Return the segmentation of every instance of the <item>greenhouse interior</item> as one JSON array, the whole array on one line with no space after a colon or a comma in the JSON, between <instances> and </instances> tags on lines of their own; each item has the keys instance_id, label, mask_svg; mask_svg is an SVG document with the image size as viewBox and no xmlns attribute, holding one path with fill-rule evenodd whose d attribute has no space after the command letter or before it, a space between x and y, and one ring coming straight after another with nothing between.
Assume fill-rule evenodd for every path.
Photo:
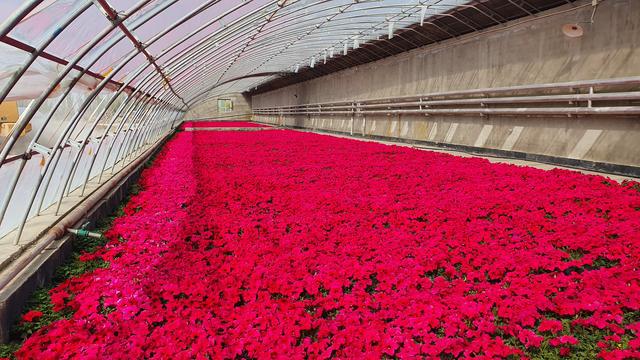
<instances>
[{"instance_id":1,"label":"greenhouse interior","mask_svg":"<svg viewBox=\"0 0 640 360\"><path fill-rule=\"evenodd\" d=\"M640 359L640 0L0 0L0 359Z\"/></svg>"}]
</instances>

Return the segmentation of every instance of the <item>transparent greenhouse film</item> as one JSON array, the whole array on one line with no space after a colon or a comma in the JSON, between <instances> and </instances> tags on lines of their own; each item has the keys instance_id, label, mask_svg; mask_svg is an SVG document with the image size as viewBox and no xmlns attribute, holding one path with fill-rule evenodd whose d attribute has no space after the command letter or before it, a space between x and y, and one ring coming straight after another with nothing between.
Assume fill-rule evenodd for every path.
<instances>
[{"instance_id":1,"label":"transparent greenhouse film","mask_svg":"<svg viewBox=\"0 0 640 360\"><path fill-rule=\"evenodd\" d=\"M56 88L49 98L45 99L43 103L15 142L10 154L18 154L26 152L32 142L51 148L74 114L78 111L89 90L96 85L94 78L82 77L76 86L70 90L68 86L79 73L75 72L66 77ZM26 115L35 98L39 97L49 85L46 81L44 75L55 79L58 75L56 66L52 66L49 74L33 74L33 76L22 76L7 98L13 100L17 107L17 119L12 123L5 123L13 127L17 120ZM9 100L3 104L8 106L13 102ZM36 140L37 134L41 134Z\"/></svg>"},{"instance_id":2,"label":"transparent greenhouse film","mask_svg":"<svg viewBox=\"0 0 640 360\"><path fill-rule=\"evenodd\" d=\"M52 82L62 73L64 66L60 64L42 58L38 58L28 67L15 85L12 81L13 76L20 71L25 65L28 57L27 53L13 47L0 43L0 51L3 51L4 56L0 59L0 89L6 91L10 86L11 90L6 99L10 101L35 99L45 91ZM85 75L78 81L78 86L89 89L95 88L99 81L91 76ZM48 97L56 97L63 93L63 90L69 87L72 78L70 77L61 82ZM80 73L73 69L69 74L77 76Z\"/></svg>"},{"instance_id":3,"label":"transparent greenhouse film","mask_svg":"<svg viewBox=\"0 0 640 360\"><path fill-rule=\"evenodd\" d=\"M215 22L207 27L208 32L202 31L189 35L184 42L177 43L167 50L159 60L169 68L175 74L185 72L183 71L194 67L197 62L202 63L206 61L204 57L208 58L215 57L231 56L233 49L231 42L235 42L236 48L242 46L242 42L236 39L247 38L246 32L242 30L242 24L232 24L225 27L221 27L219 22ZM224 16L224 21L226 25L228 19Z\"/></svg>"},{"instance_id":4,"label":"transparent greenhouse film","mask_svg":"<svg viewBox=\"0 0 640 360\"><path fill-rule=\"evenodd\" d=\"M209 75L219 74L219 76L213 79L214 83L223 75L225 68L232 65L239 56L241 51L246 43L250 38L251 34L233 34L229 36L222 35L212 42L206 42L196 47L194 53L201 53L204 55L193 61L189 56L177 56L181 60L171 67L176 69L176 79L180 84L190 74L194 73L198 69L205 67L205 73ZM191 88L197 91L199 88Z\"/></svg>"},{"instance_id":5,"label":"transparent greenhouse film","mask_svg":"<svg viewBox=\"0 0 640 360\"><path fill-rule=\"evenodd\" d=\"M454 6L459 5L457 1L447 0L411 4L401 1L368 2L334 1L283 1L277 6L275 2L263 1L247 1L238 9L228 14L217 22L209 23L209 19L238 4L232 1L190 0L142 1L135 3L114 0L106 2L125 17L124 25L144 44L181 18L186 21L150 45L151 54L162 57L161 63L171 64L171 77L186 82L185 87L205 92L210 85L197 84L205 77L195 77L181 69L196 64L207 67L206 77L214 80L217 85L254 71L281 71L290 69L301 61L304 66L313 66L330 47L335 48L349 41L348 47L357 47L358 43L383 36L387 30L386 22L393 21L400 26L418 22L422 11L430 15L447 10ZM38 45L55 33L57 37L47 49L58 56L66 57L78 53L79 49L98 35L98 31L111 26L102 12L101 7L89 1L45 1L13 30L12 34L28 43ZM122 41L112 47L114 38L122 38L121 30L114 30L90 52L92 56L81 58L81 64L100 74L107 75L126 57L131 46ZM232 24L241 19L240 23L230 26L203 44L204 34L218 32L222 25ZM126 74L139 67L145 60L127 63L121 71ZM186 36L207 23L206 31L190 36ZM71 17L75 19L67 28L61 29ZM122 75L114 77L115 81L123 79ZM4 6L15 9L16 4ZM170 49L168 54L164 54L164 49ZM96 61L89 61L94 56Z\"/></svg>"},{"instance_id":6,"label":"transparent greenhouse film","mask_svg":"<svg viewBox=\"0 0 640 360\"><path fill-rule=\"evenodd\" d=\"M157 75L156 69L151 66L146 66L139 74L138 71L132 72L125 74L121 81L125 83L129 82L133 86L137 88L140 85L142 85L142 81L149 78L153 75ZM150 83L147 79L146 83Z\"/></svg>"},{"instance_id":7,"label":"transparent greenhouse film","mask_svg":"<svg viewBox=\"0 0 640 360\"><path fill-rule=\"evenodd\" d=\"M91 166L91 163L95 160L92 158L96 157L95 161L100 162L104 162L106 155L106 151L102 151L98 154L96 153L99 143L99 139L90 139L83 150L78 164L72 176L71 182L69 186L70 191L74 191L83 185ZM94 167L91 174L89 174L88 180L90 180L97 175L99 170ZM109 145L111 139L108 139L106 145Z\"/></svg>"},{"instance_id":8,"label":"transparent greenhouse film","mask_svg":"<svg viewBox=\"0 0 640 360\"><path fill-rule=\"evenodd\" d=\"M166 52L163 57L159 57L157 61L163 66L166 66L167 62L185 52L185 50L190 49L192 46L206 38L209 34L202 32L180 43L175 47ZM161 42L156 42L148 48L154 53L159 53L165 51L165 45ZM216 25L212 25L210 30L214 31L218 28Z\"/></svg>"},{"instance_id":9,"label":"transparent greenhouse film","mask_svg":"<svg viewBox=\"0 0 640 360\"><path fill-rule=\"evenodd\" d=\"M42 2L38 7L21 20L19 24L8 33L12 37L35 47L39 47L45 43L53 36L60 32L60 25L67 23L75 17L88 9L91 2L90 0L48 0ZM74 43L73 37L66 37L70 45ZM7 0L11 2L15 0ZM8 15L11 13L4 13Z\"/></svg>"},{"instance_id":10,"label":"transparent greenhouse film","mask_svg":"<svg viewBox=\"0 0 640 360\"><path fill-rule=\"evenodd\" d=\"M79 65L84 68L88 68L93 71L104 76L109 75L113 70L134 48L130 41L123 36L117 29L114 29L92 49L89 51L88 55L79 62Z\"/></svg>"},{"instance_id":11,"label":"transparent greenhouse film","mask_svg":"<svg viewBox=\"0 0 640 360\"><path fill-rule=\"evenodd\" d=\"M108 142L105 144L104 149L106 150L101 151L101 161L96 161L96 172L99 176L101 169L108 170L112 170L116 162L116 151L113 151L114 147L116 149L120 148L123 144L126 136L126 132L119 132L116 137L110 137Z\"/></svg>"},{"instance_id":12,"label":"transparent greenhouse film","mask_svg":"<svg viewBox=\"0 0 640 360\"><path fill-rule=\"evenodd\" d=\"M89 66L89 61L93 62L91 68L97 72L106 76L111 73L114 69L134 51L138 51L130 39L127 38L120 28L115 28L109 35L99 41L94 48L89 51L89 55L80 63L85 67ZM146 21L159 14L155 11L148 13L144 10L138 10L137 12L131 13L122 13L126 17L125 24L128 24L128 30L135 34L135 30ZM123 77L122 75L115 78L119 79ZM139 62L133 65L138 66Z\"/></svg>"},{"instance_id":13,"label":"transparent greenhouse film","mask_svg":"<svg viewBox=\"0 0 640 360\"><path fill-rule=\"evenodd\" d=\"M79 120L77 125L71 135L71 141L80 142L84 141L92 135L100 120L102 113L107 111L106 107L108 102L113 96L116 93L109 91L103 91L97 95Z\"/></svg>"},{"instance_id":14,"label":"transparent greenhouse film","mask_svg":"<svg viewBox=\"0 0 640 360\"><path fill-rule=\"evenodd\" d=\"M96 37L100 30L110 25L104 17L91 3L86 1L73 4L65 2L57 2L46 7L37 13L32 13L10 32L10 36L26 44L37 48L46 45L45 52L61 59L69 59L77 54L79 50Z\"/></svg>"},{"instance_id":15,"label":"transparent greenhouse film","mask_svg":"<svg viewBox=\"0 0 640 360\"><path fill-rule=\"evenodd\" d=\"M136 37L142 41L146 42L157 34L164 30L178 19L188 14L202 4L203 0L162 1L158 0L148 5L140 14L149 14L152 10L169 5L169 7L144 23L137 27L141 19L138 17L133 17L125 21L125 25L130 29L135 29ZM190 32L196 28L192 21L188 21L184 25L167 35L173 41L177 40L177 33L183 31ZM169 42L169 38L162 40L165 46ZM208 15L214 17L214 12ZM201 15L196 15L195 18Z\"/></svg>"},{"instance_id":16,"label":"transparent greenhouse film","mask_svg":"<svg viewBox=\"0 0 640 360\"><path fill-rule=\"evenodd\" d=\"M123 107L128 95L121 93L114 99L109 99L112 103L97 120L98 121L92 134L91 137L99 139L112 136L115 130L123 117L118 115L118 110Z\"/></svg>"},{"instance_id":17,"label":"transparent greenhouse film","mask_svg":"<svg viewBox=\"0 0 640 360\"><path fill-rule=\"evenodd\" d=\"M41 175L47 159L40 154L36 154L27 161L21 174L17 186L13 192L5 214L0 225L0 237L4 237L10 232L19 226L23 215L27 210L28 202L25 200L30 198L38 185L38 179ZM42 204L41 209L44 210L53 205L61 190L63 177L68 168L73 155L74 149L70 147L65 147L62 152L60 159L60 166L56 167L55 171L49 179L49 185L47 188L41 187L36 196L36 200ZM20 161L13 161L0 168L0 182L5 183L10 183L11 179L19 169L20 165ZM28 220L37 215L39 209L35 206L29 211ZM0 188L0 199L4 199L8 196L6 188ZM1 239L0 244L5 241L11 243L16 239L8 237L6 237L11 239Z\"/></svg>"},{"instance_id":18,"label":"transparent greenhouse film","mask_svg":"<svg viewBox=\"0 0 640 360\"><path fill-rule=\"evenodd\" d=\"M127 96L122 94L114 99L108 94L109 101L113 101L109 107L105 106L96 117L92 124L90 129L84 130L88 133L79 135L81 141L85 143L83 158L77 167L72 182L72 189L84 184L92 179L101 172L96 163L100 164L105 163L107 154L107 149L111 146L119 125L123 119L118 114L118 110L124 106L124 102Z\"/></svg>"},{"instance_id":19,"label":"transparent greenhouse film","mask_svg":"<svg viewBox=\"0 0 640 360\"><path fill-rule=\"evenodd\" d=\"M61 32L51 44L47 47L47 51L65 59L69 59L78 53L81 48L98 36L102 30L110 26L110 23L98 9L92 5L77 18L65 29ZM60 31L54 28L53 31Z\"/></svg>"},{"instance_id":20,"label":"transparent greenhouse film","mask_svg":"<svg viewBox=\"0 0 640 360\"><path fill-rule=\"evenodd\" d=\"M179 42L186 36L191 33L234 6L238 5L238 1L222 0L184 0L173 6L167 11L152 19L148 22L140 27L136 32L145 42L152 38L161 31L165 29L167 25L174 23L178 19L186 19L184 23L168 34L159 42L154 44L156 51L161 50L168 47L167 44L173 44ZM209 32L233 21L261 6L268 2L254 0L249 2L239 10L233 12L220 21L210 25L206 30ZM193 10L203 8L198 14L192 14ZM128 28L132 26L127 23Z\"/></svg>"},{"instance_id":21,"label":"transparent greenhouse film","mask_svg":"<svg viewBox=\"0 0 640 360\"><path fill-rule=\"evenodd\" d=\"M36 203L32 211L31 217L35 211L40 211L41 212L46 211L52 207L63 192L64 180L65 176L71 169L72 159L78 154L78 149L71 146L66 146L62 152L58 164L53 172L46 177L46 181L39 190ZM44 198L41 194L44 193Z\"/></svg>"},{"instance_id":22,"label":"transparent greenhouse film","mask_svg":"<svg viewBox=\"0 0 640 360\"><path fill-rule=\"evenodd\" d=\"M0 1L0 14L0 24L12 15L19 9L21 5L24 5L24 0L2 0L4 1Z\"/></svg>"},{"instance_id":23,"label":"transparent greenhouse film","mask_svg":"<svg viewBox=\"0 0 640 360\"><path fill-rule=\"evenodd\" d=\"M114 78L121 82L125 82L128 78L130 76L137 74L137 71L142 69L143 67L147 67L149 64L147 60L143 54L139 53L133 58L127 61L124 59L127 63L123 63L123 61L118 61L112 64L110 68L114 68L109 72L114 74ZM148 68L153 69L153 66ZM119 67L121 70L117 71Z\"/></svg>"}]
</instances>

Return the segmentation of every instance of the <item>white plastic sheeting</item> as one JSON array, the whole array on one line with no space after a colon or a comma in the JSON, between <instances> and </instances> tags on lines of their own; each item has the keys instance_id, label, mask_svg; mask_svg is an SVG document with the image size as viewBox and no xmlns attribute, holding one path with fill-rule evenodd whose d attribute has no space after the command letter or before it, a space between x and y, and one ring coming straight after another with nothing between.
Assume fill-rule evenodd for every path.
<instances>
[{"instance_id":1,"label":"white plastic sheeting","mask_svg":"<svg viewBox=\"0 0 640 360\"><path fill-rule=\"evenodd\" d=\"M39 96L61 72L64 66L44 59L36 59L26 72L22 76L19 81L19 85L13 88L9 95L4 99L7 101L30 100ZM0 81L0 88L4 88L8 83L12 75L16 73L19 69L26 61L28 54L13 47L0 43ZM100 81L92 76L83 75L76 86L80 90L92 90L96 88ZM69 87L72 78L69 78L59 84L49 97L55 97L61 94L63 90ZM71 74L76 76L80 75L78 71L74 70Z\"/></svg>"}]
</instances>

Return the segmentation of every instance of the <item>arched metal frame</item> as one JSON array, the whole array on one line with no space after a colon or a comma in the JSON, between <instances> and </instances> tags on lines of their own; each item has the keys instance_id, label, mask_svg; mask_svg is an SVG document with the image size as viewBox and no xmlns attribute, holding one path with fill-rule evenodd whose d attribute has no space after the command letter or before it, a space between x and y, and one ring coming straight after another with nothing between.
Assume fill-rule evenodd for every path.
<instances>
[{"instance_id":1,"label":"arched metal frame","mask_svg":"<svg viewBox=\"0 0 640 360\"><path fill-rule=\"evenodd\" d=\"M290 72L341 56L355 48L364 48L364 53L387 52L384 48L367 41L403 35L395 31L418 23L438 27L429 20L433 16L451 16L471 30L477 30L471 20L459 17L451 10L461 7L472 7L497 24L504 21L497 15L477 7L474 0L244 0L240 2L225 0L203 0L178 19L157 29L156 34L142 42L135 32L159 19L189 0L140 0L125 12L118 11L106 0L77 0L73 11L57 21L50 37L35 47L12 39L12 33L30 13L47 10L43 0L24 1L0 26L0 42L22 49L31 49L27 59L0 89L0 101L6 99L36 60L56 58L46 51L56 39L65 38L67 27L93 7L104 15L110 24L77 50L71 58L60 62L64 67L38 97L32 100L0 147L0 172L4 168L20 135L36 115L43 116L45 120L19 158L13 158L19 162L6 187L7 191L0 203L0 226L4 220L25 167L36 152L44 158L44 164L26 201L28 205L16 227L14 244L18 244L29 217L41 214L50 204L45 202L45 197L54 195L55 214L59 211L64 198L78 194L83 197L90 182L101 183L104 174L124 167L146 148L168 133L189 108L211 97L227 93L246 91L283 73ZM85 76L97 77L99 84L87 94L71 118L55 124L61 106ZM54 126L61 128L51 147L40 144L42 133ZM103 75L94 66L107 55L114 55L110 73ZM70 80L51 108L46 111L43 105L66 78ZM187 33L174 40L168 40L166 36L178 30ZM535 10L526 0L519 0L523 11ZM212 9L217 10L214 17L197 17ZM150 47L164 44L163 50L152 54ZM87 155L85 149L93 143L97 150ZM116 53L116 49L123 46L131 49L125 53ZM59 184L54 187L53 176L60 176ZM131 64L137 65L134 71L124 71Z\"/></svg>"}]
</instances>

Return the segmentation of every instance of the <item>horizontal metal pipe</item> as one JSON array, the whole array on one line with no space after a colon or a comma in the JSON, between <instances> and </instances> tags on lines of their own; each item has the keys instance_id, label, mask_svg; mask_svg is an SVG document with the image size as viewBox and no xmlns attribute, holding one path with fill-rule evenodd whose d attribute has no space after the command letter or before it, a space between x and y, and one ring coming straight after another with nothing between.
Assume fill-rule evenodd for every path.
<instances>
[{"instance_id":1,"label":"horizontal metal pipe","mask_svg":"<svg viewBox=\"0 0 640 360\"><path fill-rule=\"evenodd\" d=\"M308 106L324 106L347 105L354 102L359 103L371 103L395 101L397 102L442 97L464 96L482 94L495 94L515 92L552 91L572 89L586 89L592 87L631 86L636 85L640 85L640 75L633 77L629 77L606 79L587 80L570 82L527 85L491 88L482 88L466 90L439 92L416 95L395 97L391 98L357 99L345 101L314 103L305 104ZM280 107L280 109L295 108L296 104L292 106Z\"/></svg>"},{"instance_id":2,"label":"horizontal metal pipe","mask_svg":"<svg viewBox=\"0 0 640 360\"><path fill-rule=\"evenodd\" d=\"M419 102L414 101L408 102L394 102L374 104L362 104L358 105L358 109L369 109L392 108L405 107L428 106L455 105L492 104L510 104L523 103L576 102L601 101L623 101L640 100L640 91L638 92L630 92L591 94L550 95L540 96L529 96L490 98L459 99L441 100L431 100ZM354 105L325 105L320 108L323 110L339 110L352 109ZM317 110L319 106L306 105L302 105L298 107L291 108L291 110ZM274 110L280 108L273 108Z\"/></svg>"},{"instance_id":3,"label":"horizontal metal pipe","mask_svg":"<svg viewBox=\"0 0 640 360\"><path fill-rule=\"evenodd\" d=\"M421 114L446 115L469 114L498 115L636 115L640 114L640 106L622 106L618 107L567 107L525 108L489 108L447 109L432 109L394 110L368 110L356 112L356 114L369 115ZM293 111L271 112L264 112L257 109L253 114L264 115L350 115L355 113L351 111L309 111L297 112Z\"/></svg>"}]
</instances>

